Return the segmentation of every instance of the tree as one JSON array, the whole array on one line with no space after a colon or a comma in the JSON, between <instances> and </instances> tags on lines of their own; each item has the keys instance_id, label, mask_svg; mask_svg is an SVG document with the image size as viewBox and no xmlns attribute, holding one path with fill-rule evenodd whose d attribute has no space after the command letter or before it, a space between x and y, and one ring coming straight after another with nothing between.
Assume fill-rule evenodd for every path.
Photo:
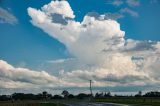
<instances>
[{"instance_id":1,"label":"tree","mask_svg":"<svg viewBox=\"0 0 160 106\"><path fill-rule=\"evenodd\" d=\"M99 94L98 91L95 95L95 98L99 98Z\"/></svg>"},{"instance_id":2,"label":"tree","mask_svg":"<svg viewBox=\"0 0 160 106\"><path fill-rule=\"evenodd\" d=\"M36 95L36 99L39 100L43 99L43 94L40 93Z\"/></svg>"},{"instance_id":3,"label":"tree","mask_svg":"<svg viewBox=\"0 0 160 106\"><path fill-rule=\"evenodd\" d=\"M0 101L6 101L11 100L11 96L7 95L0 95Z\"/></svg>"},{"instance_id":4,"label":"tree","mask_svg":"<svg viewBox=\"0 0 160 106\"><path fill-rule=\"evenodd\" d=\"M139 91L138 94L135 95L135 97L141 97L142 95L142 91Z\"/></svg>"},{"instance_id":5,"label":"tree","mask_svg":"<svg viewBox=\"0 0 160 106\"><path fill-rule=\"evenodd\" d=\"M42 94L44 99L48 99L47 98L48 93L45 91L43 91Z\"/></svg>"},{"instance_id":6,"label":"tree","mask_svg":"<svg viewBox=\"0 0 160 106\"><path fill-rule=\"evenodd\" d=\"M65 91L61 91L63 92L61 94L65 97L63 98L68 98L69 92L67 90L63 90Z\"/></svg>"},{"instance_id":7,"label":"tree","mask_svg":"<svg viewBox=\"0 0 160 106\"><path fill-rule=\"evenodd\" d=\"M51 98L54 99L63 99L63 97L59 95L55 95Z\"/></svg>"},{"instance_id":8,"label":"tree","mask_svg":"<svg viewBox=\"0 0 160 106\"><path fill-rule=\"evenodd\" d=\"M143 96L146 97L160 97L160 92L156 91L150 91L152 92L148 92Z\"/></svg>"},{"instance_id":9,"label":"tree","mask_svg":"<svg viewBox=\"0 0 160 106\"><path fill-rule=\"evenodd\" d=\"M90 94L81 93L76 96L78 99L82 99L90 97Z\"/></svg>"},{"instance_id":10,"label":"tree","mask_svg":"<svg viewBox=\"0 0 160 106\"><path fill-rule=\"evenodd\" d=\"M69 94L68 97L69 98L71 99L75 97L74 96L73 94Z\"/></svg>"},{"instance_id":11,"label":"tree","mask_svg":"<svg viewBox=\"0 0 160 106\"><path fill-rule=\"evenodd\" d=\"M111 92L108 92L104 94L104 97L111 97L111 95L112 97Z\"/></svg>"},{"instance_id":12,"label":"tree","mask_svg":"<svg viewBox=\"0 0 160 106\"><path fill-rule=\"evenodd\" d=\"M103 91L102 93L98 93L98 91L95 95L95 98L103 98L104 96Z\"/></svg>"}]
</instances>

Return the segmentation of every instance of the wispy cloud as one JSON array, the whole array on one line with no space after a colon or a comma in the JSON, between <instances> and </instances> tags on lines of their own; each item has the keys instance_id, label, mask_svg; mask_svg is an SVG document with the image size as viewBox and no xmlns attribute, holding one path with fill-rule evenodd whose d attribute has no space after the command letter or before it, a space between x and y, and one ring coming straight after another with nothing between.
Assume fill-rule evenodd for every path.
<instances>
[{"instance_id":1,"label":"wispy cloud","mask_svg":"<svg viewBox=\"0 0 160 106\"><path fill-rule=\"evenodd\" d=\"M117 20L124 17L123 15L117 12L118 13L113 13L107 12L109 13L101 14L101 15L96 12L89 12L89 14L88 12L86 16L88 16L93 17L98 20L102 20L106 19L104 20L108 19Z\"/></svg>"},{"instance_id":2,"label":"wispy cloud","mask_svg":"<svg viewBox=\"0 0 160 106\"><path fill-rule=\"evenodd\" d=\"M68 59L63 59L51 60L47 61L47 63L58 64L66 62L72 60L74 60L74 58L66 58Z\"/></svg>"},{"instance_id":3,"label":"wispy cloud","mask_svg":"<svg viewBox=\"0 0 160 106\"><path fill-rule=\"evenodd\" d=\"M4 9L0 7L0 23L4 23L13 24L11 25L18 23L18 19L11 13L5 9Z\"/></svg>"},{"instance_id":4,"label":"wispy cloud","mask_svg":"<svg viewBox=\"0 0 160 106\"><path fill-rule=\"evenodd\" d=\"M153 4L158 3L158 0L150 0L150 3Z\"/></svg>"},{"instance_id":5,"label":"wispy cloud","mask_svg":"<svg viewBox=\"0 0 160 106\"><path fill-rule=\"evenodd\" d=\"M122 13L126 13L134 17L138 17L139 16L138 12L135 11L130 9L131 8L124 8L119 11Z\"/></svg>"},{"instance_id":6,"label":"wispy cloud","mask_svg":"<svg viewBox=\"0 0 160 106\"><path fill-rule=\"evenodd\" d=\"M124 3L123 0L115 0L112 2L110 2L112 5L119 6L123 4Z\"/></svg>"},{"instance_id":7,"label":"wispy cloud","mask_svg":"<svg viewBox=\"0 0 160 106\"><path fill-rule=\"evenodd\" d=\"M133 7L134 6L139 6L140 5L140 1L138 0L126 0L126 2L129 6Z\"/></svg>"},{"instance_id":8,"label":"wispy cloud","mask_svg":"<svg viewBox=\"0 0 160 106\"><path fill-rule=\"evenodd\" d=\"M124 4L128 4L127 5L132 7L137 6L141 5L140 4L140 0L111 0L106 2L108 3L106 4L110 4L116 6L120 6ZM152 2L155 2L157 0L152 0Z\"/></svg>"},{"instance_id":9,"label":"wispy cloud","mask_svg":"<svg viewBox=\"0 0 160 106\"><path fill-rule=\"evenodd\" d=\"M107 16L111 17L109 16L113 17L117 17L117 19L125 17L125 13L126 13L134 17L138 17L139 16L138 12L131 9L130 8L137 6L141 5L140 4L140 1L138 0L111 0L113 1L108 1L107 4L110 4L114 6L120 6L121 8L118 12L117 10L117 13L112 14L114 13L112 13ZM121 5L122 5L125 4L123 8L122 7Z\"/></svg>"}]
</instances>

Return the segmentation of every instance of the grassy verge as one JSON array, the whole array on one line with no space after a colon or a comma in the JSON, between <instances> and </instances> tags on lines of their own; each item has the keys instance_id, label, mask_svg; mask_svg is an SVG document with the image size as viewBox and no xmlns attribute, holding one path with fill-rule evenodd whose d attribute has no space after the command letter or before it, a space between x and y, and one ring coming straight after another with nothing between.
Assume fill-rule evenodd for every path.
<instances>
[{"instance_id":1,"label":"grassy verge","mask_svg":"<svg viewBox=\"0 0 160 106\"><path fill-rule=\"evenodd\" d=\"M132 104L145 105L156 106L160 106L160 98L134 98L136 97L129 98L131 97L125 98L116 97L112 97L110 98L106 98L94 99L93 102L108 102L113 103L128 104Z\"/></svg>"},{"instance_id":2,"label":"grassy verge","mask_svg":"<svg viewBox=\"0 0 160 106\"><path fill-rule=\"evenodd\" d=\"M38 106L65 106L65 105L58 103L40 103L40 105Z\"/></svg>"},{"instance_id":3,"label":"grassy verge","mask_svg":"<svg viewBox=\"0 0 160 106\"><path fill-rule=\"evenodd\" d=\"M0 106L66 106L64 104L58 103L38 103L34 102L36 103L0 103Z\"/></svg>"}]
</instances>

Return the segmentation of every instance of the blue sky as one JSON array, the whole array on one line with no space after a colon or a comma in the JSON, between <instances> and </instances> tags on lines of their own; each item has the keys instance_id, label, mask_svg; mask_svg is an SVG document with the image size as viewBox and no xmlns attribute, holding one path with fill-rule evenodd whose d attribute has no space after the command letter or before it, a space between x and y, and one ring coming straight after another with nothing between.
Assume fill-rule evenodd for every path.
<instances>
[{"instance_id":1,"label":"blue sky","mask_svg":"<svg viewBox=\"0 0 160 106\"><path fill-rule=\"evenodd\" d=\"M64 68L66 66L60 66L56 68L56 65L50 66L47 62L51 62L55 63L54 60L76 58L77 54L69 53L73 50L68 49L66 44L55 38L56 37L49 36L48 32L44 31L45 29L33 25L30 21L34 18L30 16L27 10L29 6L36 9L40 9L42 6L51 2L51 0L11 0L13 1L7 0L0 0L0 59L9 63L16 67L23 67L35 70L44 70L51 74L58 72L51 72L52 68L58 69ZM160 2L157 0L115 0L68 0L68 2L73 11L75 16L75 20L81 22L83 21L84 16L90 12L96 12L100 14L111 13L117 14L118 19L116 20L120 25L120 29L125 32L124 39L133 39L138 41L147 42L151 41L156 42L160 41ZM82 61L76 63L78 68L85 65L79 65ZM144 42L141 47L148 46ZM71 68L67 69L68 70L74 70Z\"/></svg>"},{"instance_id":2,"label":"blue sky","mask_svg":"<svg viewBox=\"0 0 160 106\"><path fill-rule=\"evenodd\" d=\"M56 58L63 57L63 55L63 53L60 52L61 48L63 51L64 47L64 46L55 40L51 39L47 36L45 36L46 34L42 31L32 26L29 20L31 20L30 19L27 13L27 7L33 5L36 7L40 6L45 3L28 2L28 4L26 1L16 0L12 2L11 2L7 0L1 3L2 6L10 8L12 12L16 17L18 20L18 22L17 23L13 25L7 24L2 24L0 25L1 33L1 58L5 60L9 61L13 64L19 64L20 62L24 62L31 64L36 65L39 61L46 60L50 59L50 58L54 59ZM60 55L58 54L62 54L62 55Z\"/></svg>"}]
</instances>

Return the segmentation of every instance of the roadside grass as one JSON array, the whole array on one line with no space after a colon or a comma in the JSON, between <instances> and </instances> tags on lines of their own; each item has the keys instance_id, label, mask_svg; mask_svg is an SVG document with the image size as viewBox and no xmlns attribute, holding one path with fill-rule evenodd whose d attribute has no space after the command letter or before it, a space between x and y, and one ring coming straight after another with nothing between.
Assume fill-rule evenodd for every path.
<instances>
[{"instance_id":1,"label":"roadside grass","mask_svg":"<svg viewBox=\"0 0 160 106\"><path fill-rule=\"evenodd\" d=\"M110 98L104 98L94 99L93 102L106 102L113 103L128 104L132 104L143 105L156 106L160 106L160 98L146 98L140 97L142 98L130 97L124 97L126 98L122 97L112 97Z\"/></svg>"},{"instance_id":2,"label":"roadside grass","mask_svg":"<svg viewBox=\"0 0 160 106\"><path fill-rule=\"evenodd\" d=\"M27 103L0 103L0 106L66 106L64 104L60 103L35 103L37 102L33 103L29 103L25 102Z\"/></svg>"},{"instance_id":3,"label":"roadside grass","mask_svg":"<svg viewBox=\"0 0 160 106\"><path fill-rule=\"evenodd\" d=\"M64 104L56 103L40 103L40 105L38 106L66 106Z\"/></svg>"}]
</instances>

